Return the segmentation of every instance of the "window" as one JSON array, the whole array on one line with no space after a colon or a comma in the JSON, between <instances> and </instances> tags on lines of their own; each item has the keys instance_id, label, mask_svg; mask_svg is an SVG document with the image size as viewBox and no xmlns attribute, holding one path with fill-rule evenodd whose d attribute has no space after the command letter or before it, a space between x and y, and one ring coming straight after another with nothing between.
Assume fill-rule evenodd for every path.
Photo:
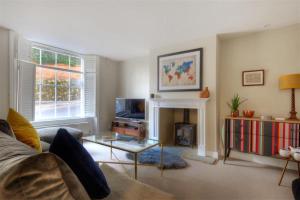
<instances>
[{"instance_id":1,"label":"window","mask_svg":"<svg viewBox=\"0 0 300 200\"><path fill-rule=\"evenodd\" d=\"M10 52L9 56L10 62L10 107L15 109L36 126L58 125L62 124L96 120L99 115L99 111L96 105L97 97L101 96L97 92L97 77L99 77L100 58L95 55L84 55L34 42L28 40L17 34L12 31L9 35L11 39L9 40Z\"/></svg>"},{"instance_id":2,"label":"window","mask_svg":"<svg viewBox=\"0 0 300 200\"><path fill-rule=\"evenodd\" d=\"M35 75L34 104L35 108L34 117L34 121L80 117L84 117L85 114L84 109L84 88L83 59L80 57L53 51L37 47L32 47L31 57L34 64L36 64L35 71Z\"/></svg>"}]
</instances>

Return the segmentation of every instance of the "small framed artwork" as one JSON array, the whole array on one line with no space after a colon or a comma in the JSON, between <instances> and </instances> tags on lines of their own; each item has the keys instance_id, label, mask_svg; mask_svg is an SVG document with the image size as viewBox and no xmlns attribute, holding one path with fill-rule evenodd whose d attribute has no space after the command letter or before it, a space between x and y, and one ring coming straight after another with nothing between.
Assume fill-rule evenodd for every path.
<instances>
[{"instance_id":1,"label":"small framed artwork","mask_svg":"<svg viewBox=\"0 0 300 200\"><path fill-rule=\"evenodd\" d=\"M198 91L202 89L202 74L203 52L203 48L195 49L184 51L168 54L158 56L157 60L158 64L158 92L165 92L188 91Z\"/></svg>"},{"instance_id":2,"label":"small framed artwork","mask_svg":"<svg viewBox=\"0 0 300 200\"><path fill-rule=\"evenodd\" d=\"M245 86L263 86L264 84L264 70L253 70L249 71L243 71L242 74L242 85Z\"/></svg>"}]
</instances>

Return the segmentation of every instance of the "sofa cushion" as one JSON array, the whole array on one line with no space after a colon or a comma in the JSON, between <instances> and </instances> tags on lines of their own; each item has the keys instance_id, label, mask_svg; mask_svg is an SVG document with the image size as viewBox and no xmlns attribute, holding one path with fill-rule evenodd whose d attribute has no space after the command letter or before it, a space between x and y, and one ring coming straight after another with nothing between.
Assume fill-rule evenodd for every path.
<instances>
[{"instance_id":1,"label":"sofa cushion","mask_svg":"<svg viewBox=\"0 0 300 200\"><path fill-rule=\"evenodd\" d=\"M70 135L66 129L59 129L50 147L49 151L57 155L65 161L70 167L77 176L88 193L91 198L101 199L107 196L110 192L110 188L109 188L104 175L89 153L87 151L75 138Z\"/></svg>"},{"instance_id":2,"label":"sofa cushion","mask_svg":"<svg viewBox=\"0 0 300 200\"><path fill-rule=\"evenodd\" d=\"M23 160L29 157L37 154L38 153L34 149L29 146L2 132L0 132L0 174L4 173L2 172L8 170L13 166L16 165Z\"/></svg>"},{"instance_id":3,"label":"sofa cushion","mask_svg":"<svg viewBox=\"0 0 300 200\"><path fill-rule=\"evenodd\" d=\"M46 142L42 141L41 140L42 152L48 152L50 148L50 144Z\"/></svg>"},{"instance_id":4,"label":"sofa cushion","mask_svg":"<svg viewBox=\"0 0 300 200\"><path fill-rule=\"evenodd\" d=\"M53 154L49 153L41 153L37 154L35 150L28 146L7 135L0 132L0 199L19 199L17 200L38 199L42 200L51 199L77 199L82 200L89 199L89 197L85 190L76 176L68 166L59 158Z\"/></svg>"},{"instance_id":5,"label":"sofa cushion","mask_svg":"<svg viewBox=\"0 0 300 200\"><path fill-rule=\"evenodd\" d=\"M101 168L103 172L106 176L109 184L111 188L111 194L105 199L108 200L120 199L125 200L131 200L135 199L140 200L173 200L175 199L172 195L167 193L148 185L144 184L129 177L125 174L123 174L114 169L108 165L107 164L103 164L102 163Z\"/></svg>"},{"instance_id":6,"label":"sofa cushion","mask_svg":"<svg viewBox=\"0 0 300 200\"><path fill-rule=\"evenodd\" d=\"M19 113L14 110L10 108L9 111L7 118L8 123L10 124L17 139L22 142L30 146L40 152L42 152L42 148L40 143L40 139L38 133L28 120Z\"/></svg>"},{"instance_id":7,"label":"sofa cushion","mask_svg":"<svg viewBox=\"0 0 300 200\"><path fill-rule=\"evenodd\" d=\"M6 120L0 119L0 131L1 131L6 134L10 136L15 138L15 134L14 134L12 129L10 125Z\"/></svg>"},{"instance_id":8,"label":"sofa cushion","mask_svg":"<svg viewBox=\"0 0 300 200\"><path fill-rule=\"evenodd\" d=\"M41 140L46 142L50 144L51 144L59 129L61 128L66 129L69 133L70 134L78 140L80 140L83 135L82 131L78 129L67 127L49 127L45 128L41 128L37 130Z\"/></svg>"}]
</instances>

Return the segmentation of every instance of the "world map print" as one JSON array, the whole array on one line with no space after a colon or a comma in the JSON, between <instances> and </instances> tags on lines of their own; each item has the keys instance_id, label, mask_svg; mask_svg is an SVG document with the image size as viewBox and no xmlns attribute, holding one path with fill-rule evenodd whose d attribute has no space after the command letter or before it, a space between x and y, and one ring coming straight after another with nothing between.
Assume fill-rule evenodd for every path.
<instances>
[{"instance_id":1,"label":"world map print","mask_svg":"<svg viewBox=\"0 0 300 200\"><path fill-rule=\"evenodd\" d=\"M171 59L162 61L161 64L162 69L160 70L161 74L162 86L174 86L191 85L195 85L196 81L196 73L195 56L187 56L189 57L184 57L175 59Z\"/></svg>"}]
</instances>

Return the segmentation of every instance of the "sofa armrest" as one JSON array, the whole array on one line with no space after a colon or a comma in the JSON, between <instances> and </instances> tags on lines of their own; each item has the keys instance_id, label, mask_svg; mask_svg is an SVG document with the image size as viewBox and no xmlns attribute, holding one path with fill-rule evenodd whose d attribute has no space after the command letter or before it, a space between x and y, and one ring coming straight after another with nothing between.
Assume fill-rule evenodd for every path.
<instances>
[{"instance_id":1,"label":"sofa armrest","mask_svg":"<svg viewBox=\"0 0 300 200\"><path fill-rule=\"evenodd\" d=\"M81 130L69 127L46 127L48 128L43 128L37 129L37 131L40 137L40 140L48 143L51 144L59 129L62 128L66 129L70 134L78 140L82 140L81 139L83 135L83 132Z\"/></svg>"}]
</instances>

